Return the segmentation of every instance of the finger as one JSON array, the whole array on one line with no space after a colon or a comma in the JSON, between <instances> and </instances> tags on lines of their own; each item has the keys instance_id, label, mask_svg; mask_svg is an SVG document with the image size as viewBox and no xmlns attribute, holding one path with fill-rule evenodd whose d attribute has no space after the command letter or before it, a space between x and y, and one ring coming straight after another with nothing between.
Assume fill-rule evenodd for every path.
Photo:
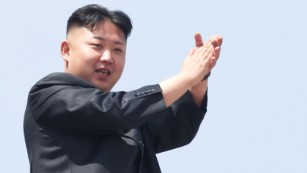
<instances>
[{"instance_id":1,"label":"finger","mask_svg":"<svg viewBox=\"0 0 307 173\"><path fill-rule=\"evenodd\" d=\"M214 50L214 56L218 59L220 55L221 49L221 47L215 47Z\"/></svg>"},{"instance_id":2,"label":"finger","mask_svg":"<svg viewBox=\"0 0 307 173\"><path fill-rule=\"evenodd\" d=\"M194 35L195 41L195 45L196 47L200 47L203 46L203 43L201 35L199 32L196 32Z\"/></svg>"},{"instance_id":3,"label":"finger","mask_svg":"<svg viewBox=\"0 0 307 173\"><path fill-rule=\"evenodd\" d=\"M213 55L211 59L210 65L209 66L211 72L212 69L216 64L219 58L219 53L215 53L218 55Z\"/></svg>"},{"instance_id":4,"label":"finger","mask_svg":"<svg viewBox=\"0 0 307 173\"><path fill-rule=\"evenodd\" d=\"M191 56L196 52L197 48L198 47L195 47L191 49L189 53L189 56Z\"/></svg>"},{"instance_id":5,"label":"finger","mask_svg":"<svg viewBox=\"0 0 307 173\"><path fill-rule=\"evenodd\" d=\"M194 50L192 49L191 48L188 54L190 56L194 54Z\"/></svg>"},{"instance_id":6,"label":"finger","mask_svg":"<svg viewBox=\"0 0 307 173\"><path fill-rule=\"evenodd\" d=\"M214 56L211 60L209 67L210 72L213 68L214 68L216 64L218 59L215 57Z\"/></svg>"},{"instance_id":7,"label":"finger","mask_svg":"<svg viewBox=\"0 0 307 173\"><path fill-rule=\"evenodd\" d=\"M218 60L220 55L221 47L216 47L214 50L214 55L211 60L210 69L212 69L216 64Z\"/></svg>"},{"instance_id":8,"label":"finger","mask_svg":"<svg viewBox=\"0 0 307 173\"><path fill-rule=\"evenodd\" d=\"M219 46L217 41L217 37L213 36L212 37L211 36L209 40L214 47L215 47Z\"/></svg>"},{"instance_id":9,"label":"finger","mask_svg":"<svg viewBox=\"0 0 307 173\"><path fill-rule=\"evenodd\" d=\"M221 47L223 40L223 38L219 35L216 36L216 40L217 42L219 47Z\"/></svg>"},{"instance_id":10,"label":"finger","mask_svg":"<svg viewBox=\"0 0 307 173\"><path fill-rule=\"evenodd\" d=\"M211 55L215 52L213 52L214 50L213 45L212 47L211 43L208 43L203 46L198 48L196 53L201 56L205 56L203 57L208 58L210 54Z\"/></svg>"}]
</instances>

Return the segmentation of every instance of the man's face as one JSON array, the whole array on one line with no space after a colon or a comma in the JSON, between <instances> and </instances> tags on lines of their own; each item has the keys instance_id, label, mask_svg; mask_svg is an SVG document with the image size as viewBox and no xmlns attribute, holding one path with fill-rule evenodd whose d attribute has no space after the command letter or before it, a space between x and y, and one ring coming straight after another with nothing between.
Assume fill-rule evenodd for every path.
<instances>
[{"instance_id":1,"label":"man's face","mask_svg":"<svg viewBox=\"0 0 307 173\"><path fill-rule=\"evenodd\" d=\"M123 71L125 63L126 47L126 40L123 31L119 29L116 25L108 21L97 25L96 25L93 31L91 31L84 27L76 28L68 33L67 40L62 43L62 56L64 60L67 64L66 65L65 71L88 81L96 86L102 90L106 91L110 91L119 79Z\"/></svg>"}]
</instances>

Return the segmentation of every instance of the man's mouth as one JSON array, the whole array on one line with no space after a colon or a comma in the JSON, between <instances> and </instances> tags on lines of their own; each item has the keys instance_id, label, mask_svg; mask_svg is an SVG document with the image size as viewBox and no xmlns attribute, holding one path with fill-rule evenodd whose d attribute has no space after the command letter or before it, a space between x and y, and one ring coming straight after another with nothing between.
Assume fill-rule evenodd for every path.
<instances>
[{"instance_id":1,"label":"man's mouth","mask_svg":"<svg viewBox=\"0 0 307 173\"><path fill-rule=\"evenodd\" d=\"M106 75L110 75L111 73L111 71L107 69L97 69L96 72L100 73L98 74Z\"/></svg>"}]
</instances>

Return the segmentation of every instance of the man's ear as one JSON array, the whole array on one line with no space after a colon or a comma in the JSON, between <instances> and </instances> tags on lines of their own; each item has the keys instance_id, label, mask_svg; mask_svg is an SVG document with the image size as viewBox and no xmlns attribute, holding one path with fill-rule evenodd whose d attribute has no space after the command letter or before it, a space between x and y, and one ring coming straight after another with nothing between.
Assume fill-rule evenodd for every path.
<instances>
[{"instance_id":1,"label":"man's ear","mask_svg":"<svg viewBox=\"0 0 307 173\"><path fill-rule=\"evenodd\" d=\"M61 46L61 55L64 61L67 63L69 60L70 46L67 40L63 40L65 41L62 41Z\"/></svg>"},{"instance_id":2,"label":"man's ear","mask_svg":"<svg viewBox=\"0 0 307 173\"><path fill-rule=\"evenodd\" d=\"M65 65L65 69L69 68L68 67L69 62L70 46L67 40L63 40L65 41L62 41L61 46L61 54L63 61L64 59Z\"/></svg>"}]
</instances>

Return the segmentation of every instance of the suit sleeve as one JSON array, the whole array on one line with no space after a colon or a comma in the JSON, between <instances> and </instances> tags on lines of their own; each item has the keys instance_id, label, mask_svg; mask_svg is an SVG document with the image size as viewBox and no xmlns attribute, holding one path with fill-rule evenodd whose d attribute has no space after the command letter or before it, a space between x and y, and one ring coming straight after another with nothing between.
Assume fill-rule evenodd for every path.
<instances>
[{"instance_id":1,"label":"suit sleeve","mask_svg":"<svg viewBox=\"0 0 307 173\"><path fill-rule=\"evenodd\" d=\"M207 92L200 107L197 106L193 99L191 93L187 92L168 109L168 116L158 117L157 120L147 124L144 129L147 131L148 137L151 141L153 145L155 152L158 153L162 152L183 146L190 143L194 138L197 133L203 119L207 110Z\"/></svg>"},{"instance_id":2,"label":"suit sleeve","mask_svg":"<svg viewBox=\"0 0 307 173\"><path fill-rule=\"evenodd\" d=\"M108 134L124 134L132 128L137 127L158 117L164 114L163 112L167 111L159 85L154 85L146 86L136 90L128 92L111 92L107 93L95 88L86 88L75 86L67 86L58 85L44 88L44 87L33 89L29 96L29 102L33 116L37 122L44 128L61 133L76 134L85 133Z\"/></svg>"}]
</instances>

